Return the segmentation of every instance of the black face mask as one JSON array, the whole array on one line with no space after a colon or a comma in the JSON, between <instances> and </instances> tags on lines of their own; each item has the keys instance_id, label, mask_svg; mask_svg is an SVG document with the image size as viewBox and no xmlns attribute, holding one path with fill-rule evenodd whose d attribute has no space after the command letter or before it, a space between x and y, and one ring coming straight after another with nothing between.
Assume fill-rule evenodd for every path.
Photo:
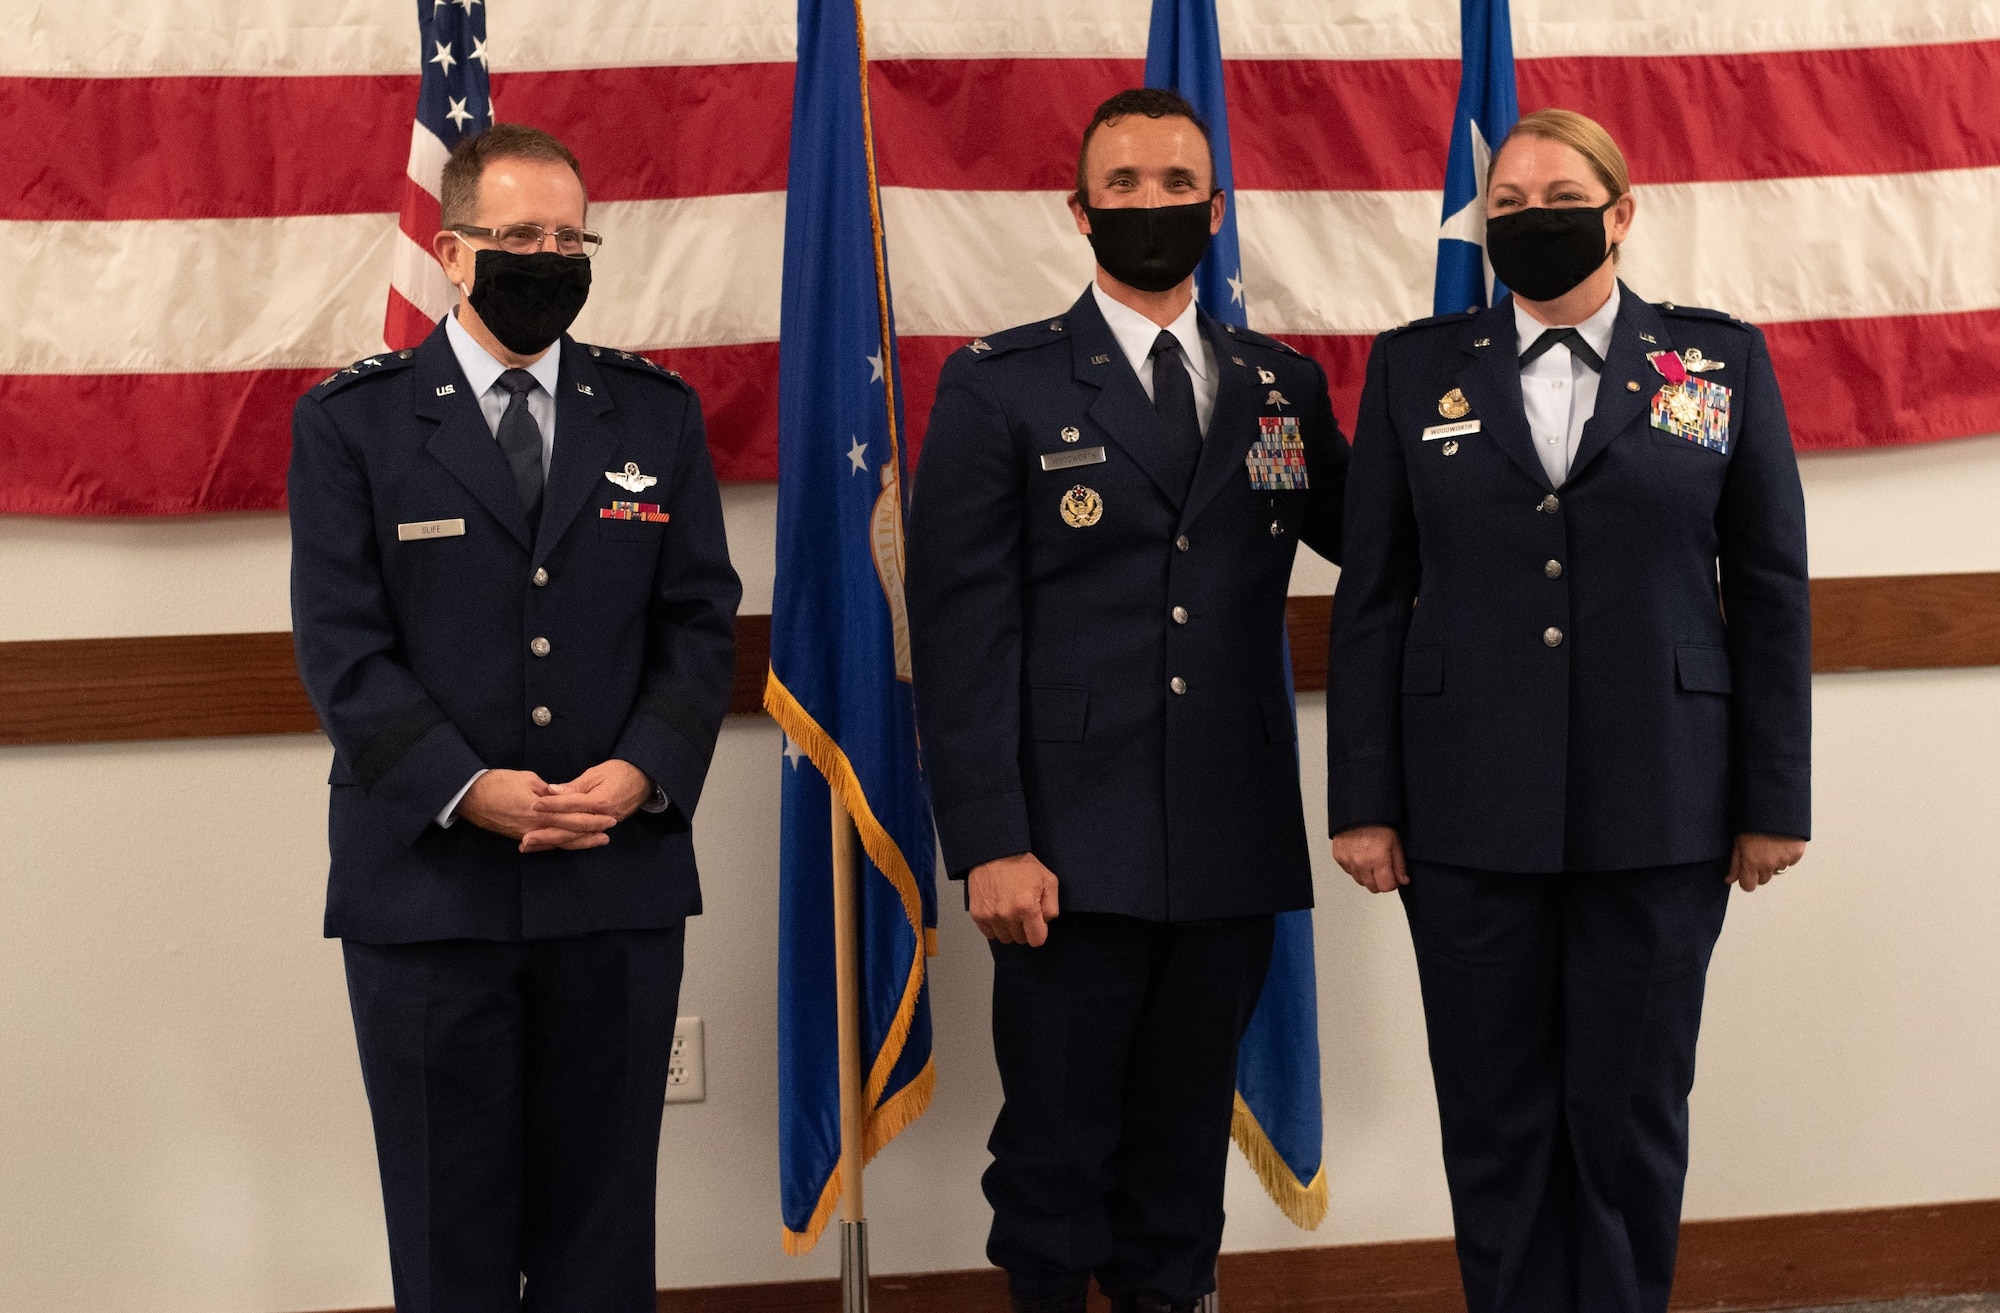
<instances>
[{"instance_id":1,"label":"black face mask","mask_svg":"<svg viewBox=\"0 0 2000 1313\"><path fill-rule=\"evenodd\" d=\"M1091 227L1088 237L1099 265L1119 281L1145 292L1164 292L1180 284L1194 272L1208 247L1211 199L1189 204L1144 208L1105 208L1083 205Z\"/></svg>"},{"instance_id":2,"label":"black face mask","mask_svg":"<svg viewBox=\"0 0 2000 1313\"><path fill-rule=\"evenodd\" d=\"M1489 218L1486 225L1487 255L1497 279L1525 299L1540 302L1556 300L1582 283L1603 264L1609 252L1602 217L1614 202L1601 207L1532 207Z\"/></svg>"},{"instance_id":3,"label":"black face mask","mask_svg":"<svg viewBox=\"0 0 2000 1313\"><path fill-rule=\"evenodd\" d=\"M480 319L509 351L522 356L537 355L555 342L574 321L587 299L591 280L590 261L550 252L519 254L493 249L480 249L476 252L473 287L467 300Z\"/></svg>"}]
</instances>

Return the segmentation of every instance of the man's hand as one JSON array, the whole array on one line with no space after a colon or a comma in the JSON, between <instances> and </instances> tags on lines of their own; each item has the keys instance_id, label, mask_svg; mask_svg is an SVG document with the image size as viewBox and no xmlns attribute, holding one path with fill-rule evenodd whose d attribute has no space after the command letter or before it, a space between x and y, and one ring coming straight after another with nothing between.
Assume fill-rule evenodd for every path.
<instances>
[{"instance_id":1,"label":"man's hand","mask_svg":"<svg viewBox=\"0 0 2000 1313\"><path fill-rule=\"evenodd\" d=\"M967 877L970 912L980 931L991 940L1039 947L1047 941L1048 923L1059 915L1058 880L1032 853L1023 853L974 866Z\"/></svg>"},{"instance_id":2,"label":"man's hand","mask_svg":"<svg viewBox=\"0 0 2000 1313\"><path fill-rule=\"evenodd\" d=\"M610 842L609 830L636 811L653 793L652 781L630 762L613 759L590 768L568 783L549 784L533 805L535 826L522 835L521 852L527 853L557 849L578 850L602 846Z\"/></svg>"},{"instance_id":3,"label":"man's hand","mask_svg":"<svg viewBox=\"0 0 2000 1313\"><path fill-rule=\"evenodd\" d=\"M1778 874L1799 863L1803 858L1807 845L1805 840L1790 837L1753 834L1739 834L1735 841L1728 881L1738 884L1744 892L1752 892Z\"/></svg>"},{"instance_id":4,"label":"man's hand","mask_svg":"<svg viewBox=\"0 0 2000 1313\"><path fill-rule=\"evenodd\" d=\"M535 812L535 804L550 788L535 772L498 769L490 769L478 776L459 804L459 816L480 828L517 840L546 823Z\"/></svg>"},{"instance_id":5,"label":"man's hand","mask_svg":"<svg viewBox=\"0 0 2000 1313\"><path fill-rule=\"evenodd\" d=\"M1361 887L1377 893L1387 893L1410 883L1398 832L1390 826L1365 825L1343 831L1332 838L1332 854L1335 860Z\"/></svg>"}]
</instances>

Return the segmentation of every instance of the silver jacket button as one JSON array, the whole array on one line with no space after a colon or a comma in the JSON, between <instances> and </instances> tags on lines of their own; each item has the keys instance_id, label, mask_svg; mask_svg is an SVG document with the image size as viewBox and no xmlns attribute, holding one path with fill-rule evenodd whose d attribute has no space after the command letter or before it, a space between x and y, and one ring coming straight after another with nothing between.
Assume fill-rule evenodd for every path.
<instances>
[{"instance_id":1,"label":"silver jacket button","mask_svg":"<svg viewBox=\"0 0 2000 1313\"><path fill-rule=\"evenodd\" d=\"M1186 625L1189 619L1189 614L1185 607L1176 606L1172 609L1171 616L1176 624Z\"/></svg>"},{"instance_id":2,"label":"silver jacket button","mask_svg":"<svg viewBox=\"0 0 2000 1313\"><path fill-rule=\"evenodd\" d=\"M530 644L530 650L535 657L546 657L552 648L549 642L545 637L535 637Z\"/></svg>"},{"instance_id":3,"label":"silver jacket button","mask_svg":"<svg viewBox=\"0 0 2000 1313\"><path fill-rule=\"evenodd\" d=\"M1171 679L1169 686L1172 692L1177 695L1184 694L1187 690L1187 683L1183 678L1176 676Z\"/></svg>"},{"instance_id":4,"label":"silver jacket button","mask_svg":"<svg viewBox=\"0 0 2000 1313\"><path fill-rule=\"evenodd\" d=\"M549 574L546 568L537 568L531 577L532 584L537 587L545 587L549 581Z\"/></svg>"},{"instance_id":5,"label":"silver jacket button","mask_svg":"<svg viewBox=\"0 0 2000 1313\"><path fill-rule=\"evenodd\" d=\"M1564 642L1564 634L1558 627L1548 627L1542 636L1545 646L1551 648L1559 647Z\"/></svg>"},{"instance_id":6,"label":"silver jacket button","mask_svg":"<svg viewBox=\"0 0 2000 1313\"><path fill-rule=\"evenodd\" d=\"M545 706L537 706L531 713L531 719L536 726L547 727L552 721L553 717L549 708Z\"/></svg>"},{"instance_id":7,"label":"silver jacket button","mask_svg":"<svg viewBox=\"0 0 2000 1313\"><path fill-rule=\"evenodd\" d=\"M1180 535L1175 541L1176 548L1180 551L1185 552L1190 549L1190 541L1186 535Z\"/></svg>"},{"instance_id":8,"label":"silver jacket button","mask_svg":"<svg viewBox=\"0 0 2000 1313\"><path fill-rule=\"evenodd\" d=\"M1545 563L1543 568L1545 576L1550 579L1556 579L1561 577L1563 573L1563 566L1559 561L1552 559Z\"/></svg>"},{"instance_id":9,"label":"silver jacket button","mask_svg":"<svg viewBox=\"0 0 2000 1313\"><path fill-rule=\"evenodd\" d=\"M1552 493L1545 496L1538 505L1537 509L1548 514L1556 514L1560 508L1560 499Z\"/></svg>"}]
</instances>

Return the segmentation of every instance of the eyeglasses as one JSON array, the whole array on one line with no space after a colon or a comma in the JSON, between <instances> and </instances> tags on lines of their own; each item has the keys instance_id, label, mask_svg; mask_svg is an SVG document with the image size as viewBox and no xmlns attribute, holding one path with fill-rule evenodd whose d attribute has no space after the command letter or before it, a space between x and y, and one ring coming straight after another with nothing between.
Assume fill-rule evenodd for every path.
<instances>
[{"instance_id":1,"label":"eyeglasses","mask_svg":"<svg viewBox=\"0 0 2000 1313\"><path fill-rule=\"evenodd\" d=\"M594 231L564 226L551 231L533 223L518 223L491 228L460 224L450 226L450 231L460 234L494 239L502 250L516 254L533 254L539 252L548 238L553 237L555 252L570 258L589 259L602 245L602 237Z\"/></svg>"}]
</instances>

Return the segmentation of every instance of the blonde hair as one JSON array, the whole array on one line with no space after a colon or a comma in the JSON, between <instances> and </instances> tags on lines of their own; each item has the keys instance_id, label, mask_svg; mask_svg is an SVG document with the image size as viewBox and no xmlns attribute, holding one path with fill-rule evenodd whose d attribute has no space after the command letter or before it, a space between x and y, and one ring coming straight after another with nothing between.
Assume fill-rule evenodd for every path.
<instances>
[{"instance_id":1,"label":"blonde hair","mask_svg":"<svg viewBox=\"0 0 2000 1313\"><path fill-rule=\"evenodd\" d=\"M1535 111L1519 119L1494 152L1487 171L1490 185L1493 168L1506 144L1517 137L1530 136L1572 147L1588 162L1593 172L1615 201L1631 190L1627 162L1616 142L1600 124L1585 115L1567 109L1549 108Z\"/></svg>"}]
</instances>

